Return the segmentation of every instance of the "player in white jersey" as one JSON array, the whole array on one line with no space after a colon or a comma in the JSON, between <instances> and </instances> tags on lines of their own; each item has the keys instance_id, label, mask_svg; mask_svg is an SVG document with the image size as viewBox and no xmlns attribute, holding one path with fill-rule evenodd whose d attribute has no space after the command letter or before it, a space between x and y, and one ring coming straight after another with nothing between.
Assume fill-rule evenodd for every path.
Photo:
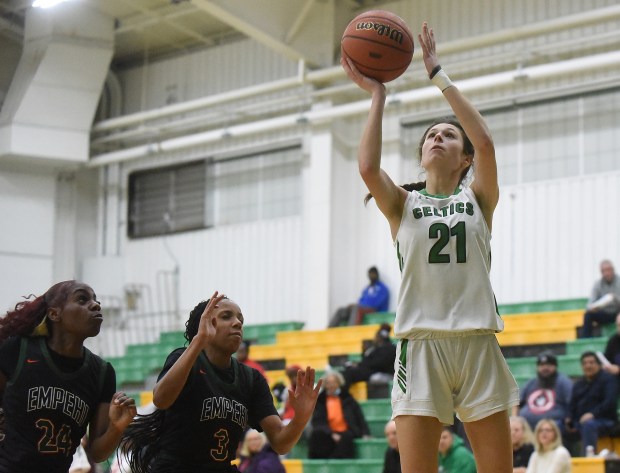
<instances>
[{"instance_id":1,"label":"player in white jersey","mask_svg":"<svg viewBox=\"0 0 620 473\"><path fill-rule=\"evenodd\" d=\"M433 32L425 22L418 37L422 48L424 64L432 82L440 88L457 118L435 122L424 133L419 148L421 164L427 176L426 182L401 186L396 185L381 168L382 123L386 94L384 85L360 73L345 55L341 62L350 79L372 95L370 110L359 148L359 171L378 207L388 220L397 251L402 277L394 333L399 339L392 396L393 416L396 422L400 448L402 471L408 473L437 472L437 450L443 424L452 424L454 411L463 422L476 459L478 473L512 473L512 453L508 410L518 403L518 389L503 357L494 334L503 329L489 280L491 219L499 197L494 145L489 130L481 115L452 83L438 62ZM461 186L475 159L474 181L469 188Z\"/></svg>"}]
</instances>

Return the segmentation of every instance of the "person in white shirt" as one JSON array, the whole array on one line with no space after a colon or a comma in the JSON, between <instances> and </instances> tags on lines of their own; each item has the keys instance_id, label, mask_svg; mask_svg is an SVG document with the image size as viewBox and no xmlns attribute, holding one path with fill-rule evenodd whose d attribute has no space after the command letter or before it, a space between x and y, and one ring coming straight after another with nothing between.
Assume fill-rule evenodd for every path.
<instances>
[{"instance_id":1,"label":"person in white shirt","mask_svg":"<svg viewBox=\"0 0 620 473\"><path fill-rule=\"evenodd\" d=\"M572 465L569 451L562 445L560 432L556 422L550 419L543 419L538 422L535 429L535 451L532 455L528 464L527 473L572 473Z\"/></svg>"}]
</instances>

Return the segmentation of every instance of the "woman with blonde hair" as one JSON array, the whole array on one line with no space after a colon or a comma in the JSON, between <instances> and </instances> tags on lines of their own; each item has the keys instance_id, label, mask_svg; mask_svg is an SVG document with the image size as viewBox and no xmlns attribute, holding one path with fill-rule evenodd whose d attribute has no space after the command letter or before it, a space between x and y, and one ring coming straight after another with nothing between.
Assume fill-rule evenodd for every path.
<instances>
[{"instance_id":1,"label":"woman with blonde hair","mask_svg":"<svg viewBox=\"0 0 620 473\"><path fill-rule=\"evenodd\" d=\"M534 436L528 422L524 417L518 416L511 416L510 419L511 437L513 450L513 473L526 473L527 466L530 458L534 450Z\"/></svg>"},{"instance_id":2,"label":"woman with blonde hair","mask_svg":"<svg viewBox=\"0 0 620 473\"><path fill-rule=\"evenodd\" d=\"M572 473L572 467L570 453L561 443L561 435L557 424L552 419L542 419L537 424L534 432L535 438L535 451L532 455L528 464L527 473Z\"/></svg>"},{"instance_id":3,"label":"woman with blonde hair","mask_svg":"<svg viewBox=\"0 0 620 473\"><path fill-rule=\"evenodd\" d=\"M239 471L243 473L286 473L278 455L270 446L265 434L254 429L249 429L245 435L240 455Z\"/></svg>"}]
</instances>

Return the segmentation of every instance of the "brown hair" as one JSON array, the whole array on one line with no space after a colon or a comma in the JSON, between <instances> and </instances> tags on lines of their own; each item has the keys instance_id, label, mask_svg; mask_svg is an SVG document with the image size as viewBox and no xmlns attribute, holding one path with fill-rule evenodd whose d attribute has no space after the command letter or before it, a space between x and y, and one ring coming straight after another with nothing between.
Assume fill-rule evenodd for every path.
<instances>
[{"instance_id":1,"label":"brown hair","mask_svg":"<svg viewBox=\"0 0 620 473\"><path fill-rule=\"evenodd\" d=\"M435 120L430 124L424 132L418 143L416 154L419 163L421 161L422 147L430 129L439 124L449 124L454 126L460 130L463 141L463 151L466 156L472 156L472 163L475 150L473 144L467 136L460 122L454 117L443 117ZM418 182L410 183L401 185L402 188L409 192L413 190L420 191L426 187L426 181L420 181ZM460 177L459 184L462 183L472 165L470 164L463 172ZM373 198L372 194L368 193L363 200L365 205Z\"/></svg>"}]
</instances>

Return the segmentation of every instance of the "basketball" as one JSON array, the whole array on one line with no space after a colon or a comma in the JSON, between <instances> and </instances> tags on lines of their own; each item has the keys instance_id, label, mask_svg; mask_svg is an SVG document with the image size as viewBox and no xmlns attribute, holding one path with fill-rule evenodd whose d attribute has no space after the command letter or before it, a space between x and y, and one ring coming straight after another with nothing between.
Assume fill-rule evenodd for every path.
<instances>
[{"instance_id":1,"label":"basketball","mask_svg":"<svg viewBox=\"0 0 620 473\"><path fill-rule=\"evenodd\" d=\"M411 62L414 48L413 35L403 19L389 11L379 10L371 10L363 13L355 17L347 26L342 37L341 44L342 51L347 55L362 73L383 83L391 81L403 74Z\"/></svg>"}]
</instances>

